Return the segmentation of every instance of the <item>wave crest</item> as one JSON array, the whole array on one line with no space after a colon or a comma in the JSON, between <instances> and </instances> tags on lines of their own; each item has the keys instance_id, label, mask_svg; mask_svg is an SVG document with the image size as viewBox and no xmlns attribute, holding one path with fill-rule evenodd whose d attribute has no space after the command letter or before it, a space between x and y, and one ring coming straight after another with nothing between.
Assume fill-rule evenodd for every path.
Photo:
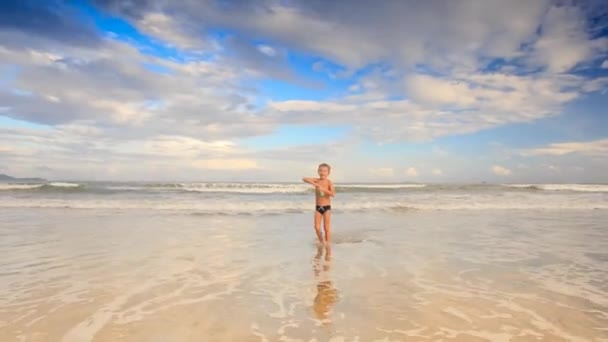
<instances>
[{"instance_id":1,"label":"wave crest","mask_svg":"<svg viewBox=\"0 0 608 342\"><path fill-rule=\"evenodd\" d=\"M82 184L63 182L51 182L49 183L6 183L0 184L0 191L4 190L5 191L28 190L47 190L75 190L79 188L83 188L85 186Z\"/></svg>"},{"instance_id":2,"label":"wave crest","mask_svg":"<svg viewBox=\"0 0 608 342\"><path fill-rule=\"evenodd\" d=\"M506 187L530 190L560 191L585 192L608 192L608 184L502 184Z\"/></svg>"}]
</instances>

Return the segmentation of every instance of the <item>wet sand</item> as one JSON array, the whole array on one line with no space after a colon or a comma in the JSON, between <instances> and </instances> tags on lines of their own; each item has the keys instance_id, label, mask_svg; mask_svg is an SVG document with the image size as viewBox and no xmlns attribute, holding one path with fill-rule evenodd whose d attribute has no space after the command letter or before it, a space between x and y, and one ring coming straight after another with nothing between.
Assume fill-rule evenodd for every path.
<instances>
[{"instance_id":1,"label":"wet sand","mask_svg":"<svg viewBox=\"0 0 608 342\"><path fill-rule=\"evenodd\" d=\"M334 213L333 243L330 250L315 246L311 214L289 214L254 216L190 215L139 211L52 209L0 209L0 341L440 341L608 341L608 211L417 211L394 213Z\"/></svg>"}]
</instances>

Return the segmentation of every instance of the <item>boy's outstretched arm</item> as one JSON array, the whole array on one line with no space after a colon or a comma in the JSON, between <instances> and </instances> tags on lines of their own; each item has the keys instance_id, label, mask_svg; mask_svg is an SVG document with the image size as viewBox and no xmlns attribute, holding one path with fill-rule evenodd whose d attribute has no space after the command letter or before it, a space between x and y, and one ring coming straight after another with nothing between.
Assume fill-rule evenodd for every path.
<instances>
[{"instance_id":1,"label":"boy's outstretched arm","mask_svg":"<svg viewBox=\"0 0 608 342\"><path fill-rule=\"evenodd\" d=\"M302 179L303 181L312 185L316 185L315 186L318 184L318 180L315 178L307 177L303 177Z\"/></svg>"}]
</instances>

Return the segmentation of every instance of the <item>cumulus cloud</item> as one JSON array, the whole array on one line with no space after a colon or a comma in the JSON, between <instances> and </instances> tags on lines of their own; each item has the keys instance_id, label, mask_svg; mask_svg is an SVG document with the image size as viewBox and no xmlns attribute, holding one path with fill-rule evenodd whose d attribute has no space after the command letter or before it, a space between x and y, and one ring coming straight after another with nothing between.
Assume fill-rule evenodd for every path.
<instances>
[{"instance_id":1,"label":"cumulus cloud","mask_svg":"<svg viewBox=\"0 0 608 342\"><path fill-rule=\"evenodd\" d=\"M263 53L271 57L273 57L277 55L278 53L274 48L268 45L267 45L262 44L257 46L258 50Z\"/></svg>"},{"instance_id":2,"label":"cumulus cloud","mask_svg":"<svg viewBox=\"0 0 608 342\"><path fill-rule=\"evenodd\" d=\"M268 105L268 109L280 112L306 112L310 113L315 112L345 112L349 113L356 110L357 108L356 104L345 104L325 102L298 100L287 100L289 101L275 102L270 102Z\"/></svg>"},{"instance_id":3,"label":"cumulus cloud","mask_svg":"<svg viewBox=\"0 0 608 342\"><path fill-rule=\"evenodd\" d=\"M432 170L432 174L436 176L439 176L443 174L443 171L439 168L435 168Z\"/></svg>"},{"instance_id":4,"label":"cumulus cloud","mask_svg":"<svg viewBox=\"0 0 608 342\"><path fill-rule=\"evenodd\" d=\"M179 134L239 136L269 133L274 125L317 122L326 119L330 122L352 124L357 134L385 142L429 140L451 134L463 134L515 122L524 122L559 113L565 104L578 98L584 93L603 89L608 81L592 81L580 76L553 74L590 60L603 47L585 31L583 10L575 6L556 6L547 1L509 3L490 1L479 7L466 1L447 4L439 2L381 2L372 6L368 3L339 1L329 3L295 2L288 4L270 1L252 3L138 1L128 2L104 0L96 4L128 18L145 33L185 49L202 44L206 38L205 29L218 26L240 31L225 39L211 61L191 61L184 64L142 54L127 44L106 41L97 49L67 50L60 54L34 49L27 53L5 48L2 57L24 68L11 87L31 92L29 97L3 92L1 101L11 104L9 116L19 119L54 124L89 119L108 125L140 125L142 131L165 134L167 125L177 129ZM353 69L381 60L393 65L373 79L364 79L357 87L362 93L326 101L292 100L269 103L259 114L255 90L243 86L252 77L272 77L298 81L286 65L280 46L319 55ZM521 74L505 70L484 71L486 59L495 57L515 61L519 58L534 60L546 67L549 72L538 74ZM571 46L574 41L584 45L586 51L564 61L554 61L554 47ZM400 70L424 62L429 70L442 71L434 74L412 70L405 75ZM160 74L144 68L145 64L163 67L167 72ZM275 41L273 45L248 43L248 38ZM438 25L427 19L436 16L444 18ZM46 89L52 80L63 84ZM528 52L521 49L522 43L532 47ZM42 106L48 113L36 116ZM342 16L347 7L352 16ZM406 100L391 99L405 94ZM382 20L382 25L372 25L375 20ZM561 37L565 29L569 37Z\"/></svg>"},{"instance_id":5,"label":"cumulus cloud","mask_svg":"<svg viewBox=\"0 0 608 342\"><path fill-rule=\"evenodd\" d=\"M202 160L196 160L191 163L195 166L204 169L230 170L248 170L260 168L255 161L250 159L206 159Z\"/></svg>"},{"instance_id":6,"label":"cumulus cloud","mask_svg":"<svg viewBox=\"0 0 608 342\"><path fill-rule=\"evenodd\" d=\"M573 142L553 143L543 147L524 150L520 152L523 156L528 156L549 155L560 156L570 154L578 154L592 156L604 157L608 156L608 139L600 139L593 141L579 141Z\"/></svg>"},{"instance_id":7,"label":"cumulus cloud","mask_svg":"<svg viewBox=\"0 0 608 342\"><path fill-rule=\"evenodd\" d=\"M444 80L426 75L415 75L407 79L406 91L409 97L422 104L426 104L434 106L449 105L453 105L465 107L473 105L476 101L474 93L467 83L460 81L454 81Z\"/></svg>"},{"instance_id":8,"label":"cumulus cloud","mask_svg":"<svg viewBox=\"0 0 608 342\"><path fill-rule=\"evenodd\" d=\"M508 176L512 174L512 171L509 169L505 167L498 165L493 165L491 169L494 174L498 176Z\"/></svg>"},{"instance_id":9,"label":"cumulus cloud","mask_svg":"<svg viewBox=\"0 0 608 342\"><path fill-rule=\"evenodd\" d=\"M394 175L394 169L389 167L385 167L383 168L376 168L370 169L370 172L375 176L381 177L382 178L393 177Z\"/></svg>"},{"instance_id":10,"label":"cumulus cloud","mask_svg":"<svg viewBox=\"0 0 608 342\"><path fill-rule=\"evenodd\" d=\"M241 86L241 77L246 77L246 73L239 73L234 67L210 61L195 61L180 63L144 55L125 43L106 41L97 49L65 50L62 55L36 50L26 51L0 47L0 56L5 62L20 66L19 71L12 81L0 86L0 101L10 105L3 114L16 119L51 125L85 122L92 126L101 127L117 137L139 135L178 134L204 138L233 138L271 132L271 125L251 110L252 93ZM147 63L161 66L166 69L166 73L159 73L146 68ZM17 94L10 89L25 89L29 95ZM114 57L120 55L120 59Z\"/></svg>"},{"instance_id":11,"label":"cumulus cloud","mask_svg":"<svg viewBox=\"0 0 608 342\"><path fill-rule=\"evenodd\" d=\"M542 24L540 28L542 33L534 45L534 52L532 56L540 66L545 66L550 72L564 72L569 70L581 63L587 61L593 57L595 47L603 49L602 43L604 39L596 40L589 39L585 25L584 14L577 7L561 6L551 6L545 15Z\"/></svg>"},{"instance_id":12,"label":"cumulus cloud","mask_svg":"<svg viewBox=\"0 0 608 342\"><path fill-rule=\"evenodd\" d=\"M161 12L147 12L137 22L137 27L143 32L164 41L170 45L183 49L190 50L200 50L213 48L213 42L209 40L203 35L198 32L198 27L177 21L176 18Z\"/></svg>"},{"instance_id":13,"label":"cumulus cloud","mask_svg":"<svg viewBox=\"0 0 608 342\"><path fill-rule=\"evenodd\" d=\"M74 178L115 180L123 179L156 180L163 179L218 180L292 180L310 165L317 165L320 161L320 146L314 144L274 147L254 149L240 142L228 140L208 140L178 135L160 135L140 137L135 136L117 138L98 128L76 124L69 124L46 128L0 128L0 165L7 167L7 173L43 176L52 179ZM338 164L341 156L348 156L354 146L350 142L345 141L325 144L322 151L322 160ZM352 174L352 171L344 170L337 166L331 175ZM350 167L354 170L358 167L354 164Z\"/></svg>"},{"instance_id":14,"label":"cumulus cloud","mask_svg":"<svg viewBox=\"0 0 608 342\"><path fill-rule=\"evenodd\" d=\"M405 170L405 174L410 177L418 177L419 173L417 169L414 167L410 167Z\"/></svg>"},{"instance_id":15,"label":"cumulus cloud","mask_svg":"<svg viewBox=\"0 0 608 342\"><path fill-rule=\"evenodd\" d=\"M221 170L233 171L262 169L254 153L250 153L246 148L229 141L215 140L208 141L182 136L166 136L162 135L140 139L117 139L86 127L70 126L59 126L52 129L0 129L0 164L5 165L13 171L21 173L23 169L34 170L44 163L46 169L38 173L51 178L63 178L70 174L80 178L113 179L128 178L153 179L167 172L176 176L185 175L190 178L206 179L209 175L206 171ZM137 170L138 177L126 177Z\"/></svg>"},{"instance_id":16,"label":"cumulus cloud","mask_svg":"<svg viewBox=\"0 0 608 342\"><path fill-rule=\"evenodd\" d=\"M469 61L481 52L485 56L518 56L520 44L534 35L538 24L550 5L550 1L514 1L507 4L501 1L487 1L482 5L473 1L466 1L445 3L440 1L419 2L415 1L380 1L373 4L365 1L335 1L329 2L307 1L295 1L288 4L275 1L243 2L219 2L213 1L191 2L159 2L145 1L131 2L127 5L120 1L97 1L104 7L111 8L138 21L146 13L161 8L178 16L181 22L195 22L212 27L227 26L241 30L253 38L268 38L300 51L309 51L350 67L360 67L370 62L391 59L403 64L432 63L437 66L447 65L457 61Z\"/></svg>"},{"instance_id":17,"label":"cumulus cloud","mask_svg":"<svg viewBox=\"0 0 608 342\"><path fill-rule=\"evenodd\" d=\"M293 100L271 103L268 108L279 121L294 124L321 121L336 124L347 122L352 123L357 133L381 142L406 141L427 141L447 135L472 133L480 130L512 123L527 122L561 113L563 106L590 91L605 87L608 81L603 79L589 80L581 76L567 75L522 75L478 72L474 73L453 75L450 80L429 76L414 76L416 81L408 83L408 100L389 100L387 96L380 98L355 95L332 101L297 101Z\"/></svg>"}]
</instances>

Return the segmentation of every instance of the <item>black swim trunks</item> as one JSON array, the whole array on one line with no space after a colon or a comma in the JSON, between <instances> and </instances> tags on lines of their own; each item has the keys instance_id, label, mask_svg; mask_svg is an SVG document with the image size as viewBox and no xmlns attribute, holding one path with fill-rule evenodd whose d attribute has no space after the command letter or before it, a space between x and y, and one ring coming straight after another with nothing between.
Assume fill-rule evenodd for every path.
<instances>
[{"instance_id":1,"label":"black swim trunks","mask_svg":"<svg viewBox=\"0 0 608 342\"><path fill-rule=\"evenodd\" d=\"M316 210L322 214L326 213L325 212L330 210L331 208L331 206L330 205L322 206L317 205L316 208Z\"/></svg>"}]
</instances>

